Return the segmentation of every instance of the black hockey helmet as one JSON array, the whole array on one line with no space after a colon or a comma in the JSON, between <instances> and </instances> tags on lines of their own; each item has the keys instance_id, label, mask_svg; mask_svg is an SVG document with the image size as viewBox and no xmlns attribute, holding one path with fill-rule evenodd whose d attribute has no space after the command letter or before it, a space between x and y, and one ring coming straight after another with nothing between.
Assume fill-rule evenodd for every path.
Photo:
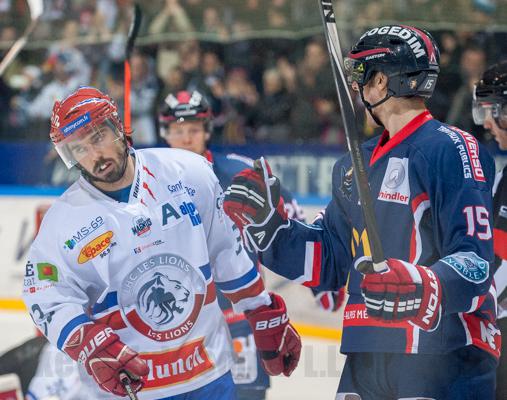
<instances>
[{"instance_id":1,"label":"black hockey helmet","mask_svg":"<svg viewBox=\"0 0 507 400\"><path fill-rule=\"evenodd\" d=\"M212 115L210 106L204 96L196 90L191 92L187 91L180 91L175 95L171 93L166 97L160 109L159 116L160 133L162 137L166 137L167 129L172 122L180 122L192 120L203 120L206 132L211 132L211 119Z\"/></svg>"},{"instance_id":2,"label":"black hockey helmet","mask_svg":"<svg viewBox=\"0 0 507 400\"><path fill-rule=\"evenodd\" d=\"M385 99L370 107L372 108L391 97L404 97L419 96L425 98L431 97L436 84L439 71L439 50L434 40L428 32L414 27L402 25L390 25L371 29L362 35L359 40L352 48L344 62L349 85L355 81L361 89L373 77L375 72L381 72L388 76L388 93Z\"/></svg>"},{"instance_id":3,"label":"black hockey helmet","mask_svg":"<svg viewBox=\"0 0 507 400\"><path fill-rule=\"evenodd\" d=\"M488 113L491 112L491 114L500 128L507 129L507 61L505 61L494 65L487 69L483 74L482 78L475 86L473 104L473 114L474 122L478 125L482 125Z\"/></svg>"}]
</instances>

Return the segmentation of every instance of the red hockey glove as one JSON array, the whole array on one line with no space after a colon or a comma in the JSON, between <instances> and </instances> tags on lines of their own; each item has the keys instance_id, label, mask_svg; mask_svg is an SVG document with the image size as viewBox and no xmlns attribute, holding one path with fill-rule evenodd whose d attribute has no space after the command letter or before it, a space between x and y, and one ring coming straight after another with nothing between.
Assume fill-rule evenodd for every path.
<instances>
[{"instance_id":1,"label":"red hockey glove","mask_svg":"<svg viewBox=\"0 0 507 400\"><path fill-rule=\"evenodd\" d=\"M335 312L341 307L344 302L345 296L345 288L341 287L338 291L326 291L317 293L315 296L318 306L325 311L331 312Z\"/></svg>"},{"instance_id":2,"label":"red hockey glove","mask_svg":"<svg viewBox=\"0 0 507 400\"><path fill-rule=\"evenodd\" d=\"M280 180L273 176L267 161L262 158L254 162L254 169L245 169L235 176L225 192L224 205L224 211L235 223L240 230L246 247L250 250L264 251L269 247L279 229L289 225L283 199L280 194Z\"/></svg>"},{"instance_id":3,"label":"red hockey glove","mask_svg":"<svg viewBox=\"0 0 507 400\"><path fill-rule=\"evenodd\" d=\"M256 345L261 357L264 368L269 375L278 375L282 373L288 377L296 367L300 358L301 346L301 339L294 327L290 324L285 304L282 298L278 294L270 293L272 304L269 306L262 306L252 311L246 311L245 315L252 329Z\"/></svg>"},{"instance_id":4,"label":"red hockey glove","mask_svg":"<svg viewBox=\"0 0 507 400\"><path fill-rule=\"evenodd\" d=\"M67 341L64 350L71 358L80 363L85 365L87 371L95 380L102 389L119 396L126 396L127 393L120 379L120 372L124 371L131 380L130 385L135 392L139 391L142 387L144 383L142 378L149 373L149 369L145 361L140 358L136 352L131 349L119 340L119 337L108 325L92 323L81 326Z\"/></svg>"},{"instance_id":5,"label":"red hockey glove","mask_svg":"<svg viewBox=\"0 0 507 400\"><path fill-rule=\"evenodd\" d=\"M412 264L396 259L387 259L388 270L380 273L373 273L365 275L361 284L362 292L369 317L389 322L409 321L426 331L434 329L438 326L441 311L442 291L439 279L432 270L426 267Z\"/></svg>"}]
</instances>

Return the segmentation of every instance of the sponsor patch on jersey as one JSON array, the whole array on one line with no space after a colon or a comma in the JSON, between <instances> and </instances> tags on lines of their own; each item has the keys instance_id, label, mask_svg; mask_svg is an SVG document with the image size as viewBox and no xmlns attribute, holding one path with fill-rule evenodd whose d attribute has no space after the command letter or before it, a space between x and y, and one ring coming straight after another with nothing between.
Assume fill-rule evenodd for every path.
<instances>
[{"instance_id":1,"label":"sponsor patch on jersey","mask_svg":"<svg viewBox=\"0 0 507 400\"><path fill-rule=\"evenodd\" d=\"M473 179L480 182L485 182L485 177L479 157L479 146L475 137L469 133L452 126L448 127L442 125L437 129L445 134L452 140L456 147L462 162L464 178L467 179Z\"/></svg>"},{"instance_id":2,"label":"sponsor patch on jersey","mask_svg":"<svg viewBox=\"0 0 507 400\"><path fill-rule=\"evenodd\" d=\"M408 158L402 158L391 157L389 160L378 197L378 200L403 204L408 204L410 197L410 191L408 171Z\"/></svg>"},{"instance_id":3,"label":"sponsor patch on jersey","mask_svg":"<svg viewBox=\"0 0 507 400\"><path fill-rule=\"evenodd\" d=\"M140 353L140 357L146 361L150 371L146 379L143 390L157 389L172 385L190 381L215 367L210 359L206 351L204 344L204 338L199 338L173 350L151 353Z\"/></svg>"},{"instance_id":4,"label":"sponsor patch on jersey","mask_svg":"<svg viewBox=\"0 0 507 400\"><path fill-rule=\"evenodd\" d=\"M501 205L499 209L499 213L498 215L503 218L507 219L507 205Z\"/></svg>"},{"instance_id":5,"label":"sponsor patch on jersey","mask_svg":"<svg viewBox=\"0 0 507 400\"><path fill-rule=\"evenodd\" d=\"M37 263L37 265L38 279L42 281L43 280L47 280L51 281L58 282L58 270L56 266L52 264L48 263Z\"/></svg>"},{"instance_id":6,"label":"sponsor patch on jersey","mask_svg":"<svg viewBox=\"0 0 507 400\"><path fill-rule=\"evenodd\" d=\"M483 283L489 276L489 263L477 255L473 252L461 252L445 257L440 260L453 268L458 274L468 281L475 283Z\"/></svg>"},{"instance_id":7,"label":"sponsor patch on jersey","mask_svg":"<svg viewBox=\"0 0 507 400\"><path fill-rule=\"evenodd\" d=\"M94 218L86 225L82 227L73 234L69 239L64 242L64 248L68 250L73 250L77 244L87 237L99 228L104 224L104 219L100 216Z\"/></svg>"},{"instance_id":8,"label":"sponsor patch on jersey","mask_svg":"<svg viewBox=\"0 0 507 400\"><path fill-rule=\"evenodd\" d=\"M137 247L133 249L134 254L138 254L147 249L151 247L160 245L164 243L166 243L162 240L156 240L156 241L140 246Z\"/></svg>"},{"instance_id":9,"label":"sponsor patch on jersey","mask_svg":"<svg viewBox=\"0 0 507 400\"><path fill-rule=\"evenodd\" d=\"M104 257L105 255L109 254L111 247L115 246L117 242L113 242L112 239L114 235L112 231L108 231L103 234L97 237L85 245L82 249L78 257L78 263L81 264L85 263L98 256Z\"/></svg>"},{"instance_id":10,"label":"sponsor patch on jersey","mask_svg":"<svg viewBox=\"0 0 507 400\"><path fill-rule=\"evenodd\" d=\"M178 339L188 334L194 325L203 305L207 289L206 282L202 274L179 255L166 253L153 256L136 265L126 276L123 281L119 293L119 303L123 314L134 329L152 340L165 342Z\"/></svg>"},{"instance_id":11,"label":"sponsor patch on jersey","mask_svg":"<svg viewBox=\"0 0 507 400\"><path fill-rule=\"evenodd\" d=\"M133 234L139 237L145 237L149 235L151 233L151 229L152 223L151 219L141 215L139 216L134 217L133 221L133 225L131 229Z\"/></svg>"}]
</instances>

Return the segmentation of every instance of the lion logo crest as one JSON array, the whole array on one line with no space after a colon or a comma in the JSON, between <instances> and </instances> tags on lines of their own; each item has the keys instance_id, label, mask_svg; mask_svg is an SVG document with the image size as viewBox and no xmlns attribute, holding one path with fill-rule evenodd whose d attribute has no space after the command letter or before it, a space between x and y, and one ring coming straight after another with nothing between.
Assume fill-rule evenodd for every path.
<instances>
[{"instance_id":1,"label":"lion logo crest","mask_svg":"<svg viewBox=\"0 0 507 400\"><path fill-rule=\"evenodd\" d=\"M185 310L189 298L190 292L180 281L171 279L167 276L157 271L151 279L140 288L137 298L139 306L147 317L157 325L160 326L169 323L175 318L176 314L182 314Z\"/></svg>"}]
</instances>

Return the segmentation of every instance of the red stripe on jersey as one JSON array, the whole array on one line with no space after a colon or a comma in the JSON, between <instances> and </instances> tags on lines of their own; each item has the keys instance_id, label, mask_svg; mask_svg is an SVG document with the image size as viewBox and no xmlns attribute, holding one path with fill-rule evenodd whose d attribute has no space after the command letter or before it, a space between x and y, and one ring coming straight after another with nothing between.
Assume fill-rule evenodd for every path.
<instances>
[{"instance_id":1,"label":"red stripe on jersey","mask_svg":"<svg viewBox=\"0 0 507 400\"><path fill-rule=\"evenodd\" d=\"M491 323L487 320L481 318L474 314L469 314L463 313L462 315L472 338L472 344L481 349L489 353L498 359L500 355L501 341L500 331L499 333L498 329L496 334L492 334L490 325ZM492 328L496 330L496 327Z\"/></svg>"},{"instance_id":2,"label":"red stripe on jersey","mask_svg":"<svg viewBox=\"0 0 507 400\"><path fill-rule=\"evenodd\" d=\"M494 231L494 252L499 258L507 260L507 232L497 228L494 228L493 233Z\"/></svg>"},{"instance_id":3,"label":"red stripe on jersey","mask_svg":"<svg viewBox=\"0 0 507 400\"><path fill-rule=\"evenodd\" d=\"M222 292L222 294L234 304L245 298L254 297L258 296L260 294L264 291L264 284L260 276L255 283L249 287L245 288L233 293L226 293Z\"/></svg>"},{"instance_id":4,"label":"red stripe on jersey","mask_svg":"<svg viewBox=\"0 0 507 400\"><path fill-rule=\"evenodd\" d=\"M391 138L389 138L389 132L385 129L375 148L371 156L369 164L371 166L387 153L408 137L414 132L427 122L433 118L429 111L426 110L414 118Z\"/></svg>"},{"instance_id":5,"label":"red stripe on jersey","mask_svg":"<svg viewBox=\"0 0 507 400\"><path fill-rule=\"evenodd\" d=\"M228 325L229 324L233 324L247 319L243 313L238 314L234 312L232 308L224 310L223 309L223 314Z\"/></svg>"},{"instance_id":6,"label":"red stripe on jersey","mask_svg":"<svg viewBox=\"0 0 507 400\"><path fill-rule=\"evenodd\" d=\"M143 166L143 170L149 175L155 179L156 179L153 173L145 166Z\"/></svg>"},{"instance_id":7,"label":"red stripe on jersey","mask_svg":"<svg viewBox=\"0 0 507 400\"><path fill-rule=\"evenodd\" d=\"M414 351L413 346L414 348L414 342L413 344L414 338L414 326L410 325L409 325L406 330L406 345L405 352L409 354L413 353Z\"/></svg>"},{"instance_id":8,"label":"red stripe on jersey","mask_svg":"<svg viewBox=\"0 0 507 400\"><path fill-rule=\"evenodd\" d=\"M408 322L388 322L370 318L367 313L366 306L363 304L347 304L344 311L343 323L343 327L362 326L370 326L392 328L402 328L406 329L412 327Z\"/></svg>"},{"instance_id":9,"label":"red stripe on jersey","mask_svg":"<svg viewBox=\"0 0 507 400\"><path fill-rule=\"evenodd\" d=\"M214 302L216 298L216 288L214 283L212 280L207 286L207 291L204 303L204 305Z\"/></svg>"},{"instance_id":10,"label":"red stripe on jersey","mask_svg":"<svg viewBox=\"0 0 507 400\"><path fill-rule=\"evenodd\" d=\"M314 249L313 254L312 277L311 281L304 282L303 285L309 287L313 287L319 285L320 281L322 258L321 254L322 252L322 244L319 242L313 242Z\"/></svg>"},{"instance_id":11,"label":"red stripe on jersey","mask_svg":"<svg viewBox=\"0 0 507 400\"><path fill-rule=\"evenodd\" d=\"M143 182L143 188L147 190L151 197L156 201L156 199L152 191L149 187L149 185L145 182Z\"/></svg>"}]
</instances>

